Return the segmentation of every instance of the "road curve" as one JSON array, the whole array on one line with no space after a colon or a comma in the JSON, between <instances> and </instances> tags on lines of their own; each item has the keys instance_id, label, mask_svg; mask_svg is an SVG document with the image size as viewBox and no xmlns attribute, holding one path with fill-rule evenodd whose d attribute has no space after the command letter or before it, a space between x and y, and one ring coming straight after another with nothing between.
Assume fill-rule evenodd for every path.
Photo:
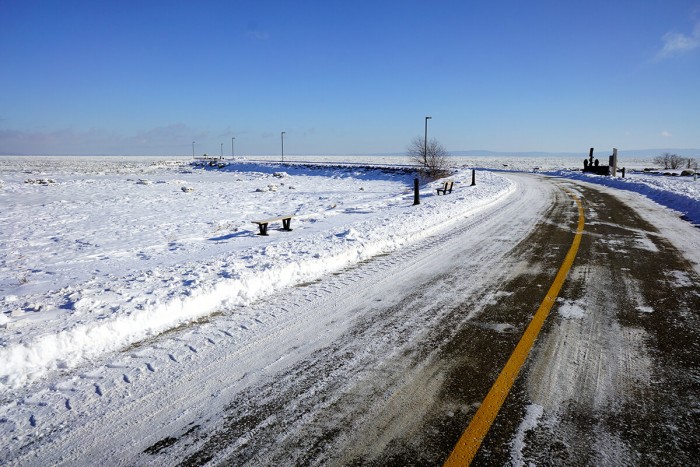
<instances>
[{"instance_id":1,"label":"road curve","mask_svg":"<svg viewBox=\"0 0 700 467\"><path fill-rule=\"evenodd\" d=\"M586 230L567 284L561 292L556 311L475 460L475 465L491 463L578 465L696 465L700 438L700 283L697 264L690 262L685 248L698 243L700 232L666 209L644 200L641 196L580 183L557 181L578 194L585 201ZM544 243L547 239L536 235L532 241ZM686 239L678 246L679 237Z\"/></svg>"},{"instance_id":2,"label":"road curve","mask_svg":"<svg viewBox=\"0 0 700 467\"><path fill-rule=\"evenodd\" d=\"M646 220L613 194L580 183L525 174L507 174L518 186L513 194L420 243L288 291L246 309L218 314L132 347L105 363L104 368L64 380L25 401L56 407L50 424L32 417L30 403L22 422L38 426L35 440L17 440L0 458L9 465L166 465L349 465L440 465L447 458L516 345L551 284L571 244L577 225L577 207L564 189L582 198L587 222L577 259L535 346L475 458L475 464L536 463L599 464L680 463L692 460L692 446L698 445L699 280L694 266ZM246 337L254 326L256 338Z\"/></svg>"}]
</instances>

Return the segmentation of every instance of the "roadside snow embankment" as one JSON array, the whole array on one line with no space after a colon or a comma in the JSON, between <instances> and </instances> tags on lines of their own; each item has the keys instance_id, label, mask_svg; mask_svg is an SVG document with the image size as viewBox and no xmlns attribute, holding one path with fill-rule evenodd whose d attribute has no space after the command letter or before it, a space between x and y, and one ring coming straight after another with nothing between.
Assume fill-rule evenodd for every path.
<instances>
[{"instance_id":1,"label":"roadside snow embankment","mask_svg":"<svg viewBox=\"0 0 700 467\"><path fill-rule=\"evenodd\" d=\"M700 225L700 181L696 181L693 177L676 177L638 173L631 173L624 178L600 176L567 170L548 172L546 174L599 184L615 188L639 193L664 206L680 212L693 223Z\"/></svg>"},{"instance_id":2,"label":"roadside snow embankment","mask_svg":"<svg viewBox=\"0 0 700 467\"><path fill-rule=\"evenodd\" d=\"M478 172L478 185L470 188L471 170L454 175L455 189L450 196L435 196L436 183L423 189L422 203L414 207L409 175L362 169L349 170L296 168L242 164L219 171L178 171L171 182L164 171L155 174L163 180L138 188L130 178L126 189L122 178L66 176L55 186L40 189L74 190L67 193L45 192L32 207L47 221L42 236L21 225L22 205L10 206L9 215L17 217L15 225L0 225L10 242L23 245L22 255L11 257L9 245L4 249L5 263L27 261L28 277L15 283L8 266L0 280L5 297L1 300L4 332L0 349L0 393L11 392L58 369L68 369L171 328L216 312L246 305L285 287L315 280L325 275L422 239L507 196L515 188L509 180L490 172ZM294 212L293 232L270 231L269 237L260 237L250 221L258 216ZM106 236L106 232L97 228L87 239L84 226L95 226L94 218L105 224L116 218L109 230L122 229L123 234ZM33 193L40 188L15 183L8 192L14 194ZM256 187L273 183L284 190L257 191ZM189 194L180 189L183 180L194 189ZM110 199L89 201L98 192ZM32 284L32 273L45 279ZM213 204L219 209L206 209Z\"/></svg>"}]
</instances>

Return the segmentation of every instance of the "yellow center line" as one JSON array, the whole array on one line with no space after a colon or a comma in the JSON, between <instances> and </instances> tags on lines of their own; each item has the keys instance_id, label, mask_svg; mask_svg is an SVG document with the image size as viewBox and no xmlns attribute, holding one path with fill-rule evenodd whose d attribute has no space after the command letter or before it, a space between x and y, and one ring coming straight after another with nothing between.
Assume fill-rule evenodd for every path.
<instances>
[{"instance_id":1,"label":"yellow center line","mask_svg":"<svg viewBox=\"0 0 700 467\"><path fill-rule=\"evenodd\" d=\"M516 347L467 428L461 436L449 457L445 462L444 466L465 466L471 463L485 437L497 415L532 347L559 293L577 254L584 228L584 212L581 200L575 195L566 191L577 203L579 216L577 230L572 244L551 286Z\"/></svg>"}]
</instances>

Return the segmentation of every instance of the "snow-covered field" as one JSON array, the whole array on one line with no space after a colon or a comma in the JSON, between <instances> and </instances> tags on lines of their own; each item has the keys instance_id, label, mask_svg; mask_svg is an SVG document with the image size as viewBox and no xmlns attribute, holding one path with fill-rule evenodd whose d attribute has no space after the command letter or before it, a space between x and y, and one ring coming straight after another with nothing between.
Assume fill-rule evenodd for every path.
<instances>
[{"instance_id":1,"label":"snow-covered field","mask_svg":"<svg viewBox=\"0 0 700 467\"><path fill-rule=\"evenodd\" d=\"M680 176L682 170L667 170L656 167L650 158L620 158L617 169L624 167L627 169L624 179L619 172L616 177L606 177L581 172L584 156L580 158L532 157L510 158L476 157L455 159L458 165L506 171L516 171L535 172L558 177L564 177L642 194L661 205L677 211L686 219L700 226L700 172L697 178L693 176ZM648 168L657 170L650 172L643 171Z\"/></svg>"},{"instance_id":2,"label":"snow-covered field","mask_svg":"<svg viewBox=\"0 0 700 467\"><path fill-rule=\"evenodd\" d=\"M499 171L542 172L545 176L566 177L638 192L700 224L700 182L690 177L669 177L628 171L626 179L584 175L574 169L580 164L570 158L454 158L456 190L449 196L436 196L439 181L421 187L421 205L413 206L413 174L403 157L328 158L299 156L284 158L291 163L279 164L274 157L227 161L224 167L194 166L189 158L0 157L0 412L0 434L8 443L0 443L0 458L12 459L13 450L51 432L55 427L101 413L97 403L84 403L84 413L74 409L95 378L104 378L92 389L99 397L110 380L106 375L127 356L119 351L180 325L220 314L250 334L267 333L292 312L252 314L264 297L291 285L303 285L371 258L418 243L453 224L499 209L519 197L536 205L540 180L527 177L529 189L519 188ZM273 224L267 237L259 236L252 220L293 213L292 232L282 232ZM518 460L527 428L539 419L535 405L515 439L513 458ZM57 403L79 418L54 417L51 400L67 391L71 394ZM559 314L575 320L583 311L574 303L563 303ZM222 353L234 352L255 337L236 341ZM628 167L650 167L649 161L622 161ZM681 233L664 232L676 245L682 245ZM124 370L124 382L131 383L140 373ZM477 167L477 187L471 187L471 167ZM158 370L158 364L148 361L145 372ZM266 321L256 332L255 321Z\"/></svg>"},{"instance_id":3,"label":"snow-covered field","mask_svg":"<svg viewBox=\"0 0 700 467\"><path fill-rule=\"evenodd\" d=\"M128 158L0 157L0 236L0 324L4 329L0 345L0 390L7 393L52 371L74 367L86 360L226 307L245 305L283 287L314 280L320 276L415 241L508 193L513 186L496 172L479 171L479 184L471 190L456 189L454 196L437 197L434 190L438 183L423 187L423 204L413 207L412 174L403 157L345 159L296 156L286 166L275 162L276 157L229 161L224 168L193 165L190 159ZM454 158L457 187L470 185L470 167L523 171L538 171L639 192L700 224L700 184L691 177L672 177L629 171L625 179L585 175L573 168L578 162L571 159L539 158L503 159ZM293 213L292 232L280 232L272 225L269 237L260 237L252 220ZM648 160L626 161L628 166L646 167Z\"/></svg>"},{"instance_id":4,"label":"snow-covered field","mask_svg":"<svg viewBox=\"0 0 700 467\"><path fill-rule=\"evenodd\" d=\"M244 306L285 286L313 281L322 275L416 241L507 194L513 185L498 174L479 171L477 187L466 190L471 181L471 170L461 170L453 177L457 188L451 196L435 196L437 182L423 188L422 204L413 207L412 174L384 160L380 168L285 165L240 161L222 168L192 167L191 161L126 158L1 158L0 167L2 217L0 221L0 326L4 327L0 344L0 391L6 398L19 388L51 373L76 367L90 359L216 311ZM292 232L281 232L272 224L269 237L259 236L252 220L293 213Z\"/></svg>"}]
</instances>

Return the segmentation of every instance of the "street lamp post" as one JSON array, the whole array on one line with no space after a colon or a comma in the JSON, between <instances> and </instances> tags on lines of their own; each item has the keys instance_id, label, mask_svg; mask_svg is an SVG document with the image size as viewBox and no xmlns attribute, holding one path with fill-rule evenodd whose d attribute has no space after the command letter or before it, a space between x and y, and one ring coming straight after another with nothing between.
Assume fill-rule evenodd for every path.
<instances>
[{"instance_id":1,"label":"street lamp post","mask_svg":"<svg viewBox=\"0 0 700 467\"><path fill-rule=\"evenodd\" d=\"M282 131L281 134L281 150L282 162L284 162L284 134L287 132Z\"/></svg>"},{"instance_id":2,"label":"street lamp post","mask_svg":"<svg viewBox=\"0 0 700 467\"><path fill-rule=\"evenodd\" d=\"M232 158L236 157L235 156L234 147L234 143L235 137L232 137Z\"/></svg>"},{"instance_id":3,"label":"street lamp post","mask_svg":"<svg viewBox=\"0 0 700 467\"><path fill-rule=\"evenodd\" d=\"M425 126L424 145L424 163L427 163L427 136L428 120L432 118L433 117L427 116L425 118Z\"/></svg>"},{"instance_id":4,"label":"street lamp post","mask_svg":"<svg viewBox=\"0 0 700 467\"><path fill-rule=\"evenodd\" d=\"M195 156L195 141L193 141L192 144L192 148L193 160Z\"/></svg>"}]
</instances>

